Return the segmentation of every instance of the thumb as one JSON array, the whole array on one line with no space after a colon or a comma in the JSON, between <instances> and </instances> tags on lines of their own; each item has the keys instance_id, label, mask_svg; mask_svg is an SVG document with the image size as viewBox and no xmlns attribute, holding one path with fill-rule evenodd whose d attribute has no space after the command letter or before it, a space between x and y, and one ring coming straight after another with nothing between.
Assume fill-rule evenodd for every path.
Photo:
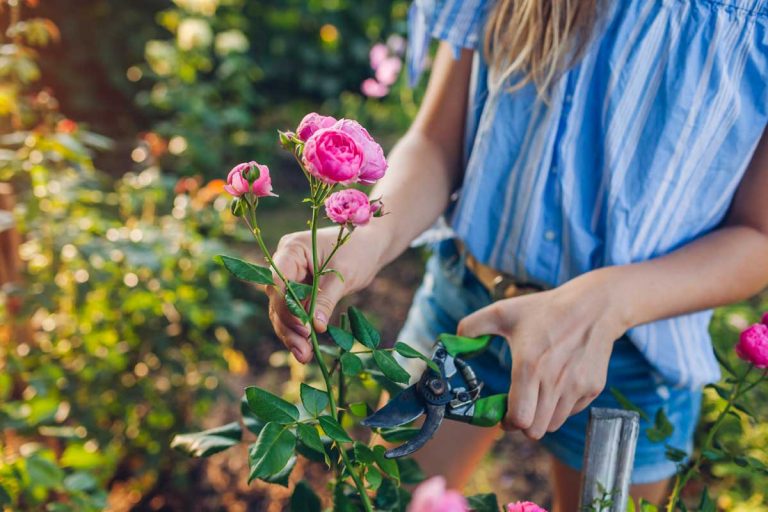
<instances>
[{"instance_id":1,"label":"thumb","mask_svg":"<svg viewBox=\"0 0 768 512\"><path fill-rule=\"evenodd\" d=\"M314 320L314 327L319 332L325 332L327 329L328 322L337 304L343 296L345 288L344 285L337 276L332 274L322 277L319 286L319 290L316 301Z\"/></svg>"},{"instance_id":2,"label":"thumb","mask_svg":"<svg viewBox=\"0 0 768 512\"><path fill-rule=\"evenodd\" d=\"M472 313L461 320L458 325L457 330L457 335L473 338L488 334L498 335L502 335L499 309L496 304L491 304Z\"/></svg>"}]
</instances>

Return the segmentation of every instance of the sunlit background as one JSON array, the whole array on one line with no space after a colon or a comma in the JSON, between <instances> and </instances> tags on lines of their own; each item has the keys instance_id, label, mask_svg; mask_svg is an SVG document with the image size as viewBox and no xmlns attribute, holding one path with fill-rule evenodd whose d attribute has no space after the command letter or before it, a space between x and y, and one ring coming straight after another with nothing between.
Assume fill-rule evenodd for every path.
<instances>
[{"instance_id":1,"label":"sunlit background","mask_svg":"<svg viewBox=\"0 0 768 512\"><path fill-rule=\"evenodd\" d=\"M171 436L236 419L242 386L256 384L294 394L305 372L288 357L271 333L260 292L230 279L211 258L222 251L256 257L248 236L230 215L221 180L235 163L254 159L270 165L278 199L262 205L267 240L273 247L282 233L305 228L297 204L303 177L277 146L276 129L292 129L307 110L358 119L389 148L412 120L425 84L409 89L403 69L408 1L402 0L0 0L0 285L0 509L33 511L146 510L282 510L290 493L284 488L247 482L247 457L230 451L201 463L169 449ZM536 446L513 434L487 460L472 482L473 492L496 491L501 497L525 496L546 505L549 495L546 458ZM424 253L414 249L385 271L369 289L348 301L364 306L392 344L421 274ZM766 511L764 478L738 465L713 463L707 469L724 510ZM768 308L768 300L757 300L719 311L712 328L719 345L730 348L739 329L757 319L757 310ZM768 427L744 422L731 427L726 442L768 463ZM300 462L291 479L323 479L323 468ZM709 392L704 419L719 397ZM754 407L768 408L766 397Z\"/></svg>"}]
</instances>

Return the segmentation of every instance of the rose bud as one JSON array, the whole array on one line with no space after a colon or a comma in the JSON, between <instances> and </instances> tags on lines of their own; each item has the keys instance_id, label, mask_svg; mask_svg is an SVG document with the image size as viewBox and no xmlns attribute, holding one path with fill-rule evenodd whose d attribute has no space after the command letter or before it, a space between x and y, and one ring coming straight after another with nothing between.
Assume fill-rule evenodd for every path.
<instances>
[{"instance_id":1,"label":"rose bud","mask_svg":"<svg viewBox=\"0 0 768 512\"><path fill-rule=\"evenodd\" d=\"M761 369L768 368L768 326L761 324L754 324L742 332L738 343L735 348L736 352L740 358L751 363L756 367Z\"/></svg>"},{"instance_id":2,"label":"rose bud","mask_svg":"<svg viewBox=\"0 0 768 512\"><path fill-rule=\"evenodd\" d=\"M374 210L366 194L356 189L345 189L332 194L325 200L325 208L328 218L335 223L342 225L362 226L369 222L374 213Z\"/></svg>"}]
</instances>

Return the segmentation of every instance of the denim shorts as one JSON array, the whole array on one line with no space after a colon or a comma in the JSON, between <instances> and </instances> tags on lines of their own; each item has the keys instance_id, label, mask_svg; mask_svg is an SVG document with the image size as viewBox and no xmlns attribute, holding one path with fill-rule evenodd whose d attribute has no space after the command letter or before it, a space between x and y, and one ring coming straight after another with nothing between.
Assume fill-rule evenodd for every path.
<instances>
[{"instance_id":1,"label":"denim shorts","mask_svg":"<svg viewBox=\"0 0 768 512\"><path fill-rule=\"evenodd\" d=\"M622 408L610 389L617 390L647 414L641 420L640 431L631 482L637 484L656 482L672 476L676 471L676 464L665 457L667 445L691 454L693 446L693 435L699 417L702 391L669 387L628 338L623 337L615 342L608 369L605 389L592 403L590 407ZM429 260L423 281L415 296L405 324L398 339L429 354L438 335L442 333L455 333L458 322L467 315L491 303L490 294L466 267L462 256L451 239L436 243L434 252ZM575 469L581 469L589 413L588 409L570 417L558 431L546 434L541 441L544 447L563 463ZM481 380L485 382L484 394L507 393L510 383L511 355L505 339L496 338L486 352L470 360ZM653 419L661 407L674 427L672 435L660 442L652 442L645 433L653 424ZM416 360L404 360L404 364L414 376L421 371Z\"/></svg>"}]
</instances>

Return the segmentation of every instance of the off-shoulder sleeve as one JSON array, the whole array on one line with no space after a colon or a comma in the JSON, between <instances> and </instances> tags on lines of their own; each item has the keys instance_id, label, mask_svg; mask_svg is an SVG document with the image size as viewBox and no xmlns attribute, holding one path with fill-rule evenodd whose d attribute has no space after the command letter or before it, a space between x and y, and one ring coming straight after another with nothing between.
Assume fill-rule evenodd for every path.
<instances>
[{"instance_id":1,"label":"off-shoulder sleeve","mask_svg":"<svg viewBox=\"0 0 768 512\"><path fill-rule=\"evenodd\" d=\"M416 84L423 70L429 47L432 38L448 42L453 47L455 57L458 58L461 48L476 49L480 43L487 14L494 0L415 0L410 8L408 18L408 48L407 61L409 82L412 86Z\"/></svg>"}]
</instances>

